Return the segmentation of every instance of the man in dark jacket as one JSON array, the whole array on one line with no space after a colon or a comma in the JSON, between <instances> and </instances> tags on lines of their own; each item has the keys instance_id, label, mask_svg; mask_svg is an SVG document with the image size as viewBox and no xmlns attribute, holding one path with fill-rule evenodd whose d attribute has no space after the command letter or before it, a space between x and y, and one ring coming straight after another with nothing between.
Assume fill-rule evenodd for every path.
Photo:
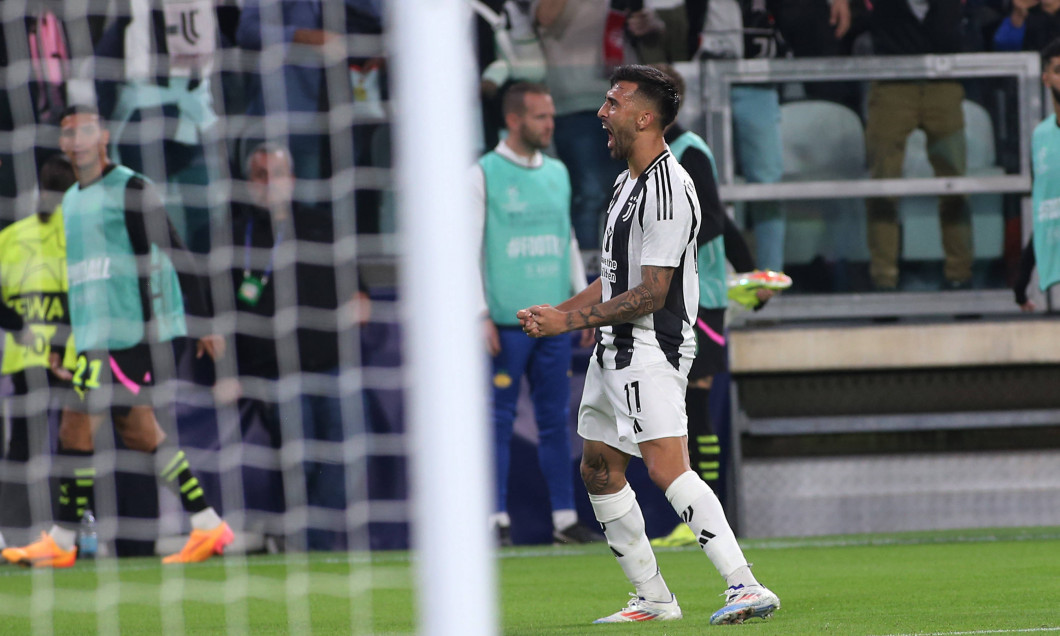
<instances>
[{"instance_id":1,"label":"man in dark jacket","mask_svg":"<svg viewBox=\"0 0 1060 636\"><path fill-rule=\"evenodd\" d=\"M287 508L307 504L310 508L305 544L309 550L345 549L343 532L346 495L341 442L345 439L344 421L359 428L363 417L358 396L340 390L340 360L356 360L358 344L347 337L358 332L350 326L367 321L370 304L364 286L359 282L352 261L345 265L336 250L332 215L292 200L295 180L291 155L284 145L262 144L251 150L247 164L249 202L233 205L233 251L232 274L237 326L235 346L240 381L223 382L218 397L238 398L244 430L259 418L269 435L272 446L279 449L282 441L305 440L304 490L296 473L285 470ZM302 537L288 537L298 544Z\"/></svg>"}]
</instances>

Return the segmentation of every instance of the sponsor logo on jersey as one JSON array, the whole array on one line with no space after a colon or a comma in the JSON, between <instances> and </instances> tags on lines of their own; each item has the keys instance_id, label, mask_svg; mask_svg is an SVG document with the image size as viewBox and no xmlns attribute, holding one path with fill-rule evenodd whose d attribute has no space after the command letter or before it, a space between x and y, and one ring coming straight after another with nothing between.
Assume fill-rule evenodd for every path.
<instances>
[{"instance_id":1,"label":"sponsor logo on jersey","mask_svg":"<svg viewBox=\"0 0 1060 636\"><path fill-rule=\"evenodd\" d=\"M1060 219L1060 198L1044 199L1039 205L1037 216L1039 221L1048 221Z\"/></svg>"},{"instance_id":2,"label":"sponsor logo on jersey","mask_svg":"<svg viewBox=\"0 0 1060 636\"><path fill-rule=\"evenodd\" d=\"M617 281L617 277L615 273L618 267L618 263L613 259L601 257L601 277L610 282L610 283L614 283Z\"/></svg>"},{"instance_id":3,"label":"sponsor logo on jersey","mask_svg":"<svg viewBox=\"0 0 1060 636\"><path fill-rule=\"evenodd\" d=\"M70 287L94 281L109 279L111 275L110 271L111 257L99 257L86 260L68 267L68 282Z\"/></svg>"},{"instance_id":4,"label":"sponsor logo on jersey","mask_svg":"<svg viewBox=\"0 0 1060 636\"><path fill-rule=\"evenodd\" d=\"M9 300L10 306L26 320L30 322L51 322L64 319L66 313L64 293L40 293L13 297Z\"/></svg>"},{"instance_id":5,"label":"sponsor logo on jersey","mask_svg":"<svg viewBox=\"0 0 1060 636\"><path fill-rule=\"evenodd\" d=\"M558 236L551 234L524 236L514 237L509 240L507 247L507 254L509 258L543 257L562 257L564 253L564 248Z\"/></svg>"}]
</instances>

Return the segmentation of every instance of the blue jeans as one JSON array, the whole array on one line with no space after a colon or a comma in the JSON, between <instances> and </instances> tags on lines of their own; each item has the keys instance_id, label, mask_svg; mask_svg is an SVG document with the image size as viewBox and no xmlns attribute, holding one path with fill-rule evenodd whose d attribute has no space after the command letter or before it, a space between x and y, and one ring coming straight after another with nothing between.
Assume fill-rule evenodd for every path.
<instances>
[{"instance_id":1,"label":"blue jeans","mask_svg":"<svg viewBox=\"0 0 1060 636\"><path fill-rule=\"evenodd\" d=\"M304 480L304 499L296 489L293 493L289 482L281 492L287 503L281 508L288 508L303 502L312 508L319 508L330 514L334 511L344 511L347 505L346 476L341 444L345 441L344 418L357 423L356 431L365 430L368 415L360 395L338 398L338 369L319 372L334 379L320 394L303 394L290 402L282 404L246 399L240 401L241 430L245 438L252 423L259 417L273 448L281 449L284 436L295 436L300 433L306 443L325 442L322 447L306 449L307 456L302 465ZM315 523L310 511L310 520L305 535L305 550L341 550L347 547L345 526ZM301 536L289 536L288 541L294 548L301 548ZM365 472L365 466L352 466L351 470ZM292 477L284 467L284 480Z\"/></svg>"},{"instance_id":2,"label":"blue jeans","mask_svg":"<svg viewBox=\"0 0 1060 636\"><path fill-rule=\"evenodd\" d=\"M780 131L780 114L779 97L776 89L772 87L746 86L733 86L731 94L734 140L734 149L740 171L747 183L775 183L781 181L783 174L783 155ZM784 263L784 246L786 223L777 201L764 201L747 204L753 221L756 241L757 265L760 269L782 270Z\"/></svg>"},{"instance_id":3,"label":"blue jeans","mask_svg":"<svg viewBox=\"0 0 1060 636\"><path fill-rule=\"evenodd\" d=\"M529 381L539 437L538 456L540 466L548 487L552 511L574 509L573 481L571 475L571 450L569 433L570 369L572 345L570 334L533 340L516 327L498 327L502 351L492 360L493 384L493 418L495 437L495 462L497 485L496 511L506 512L513 427L522 378L525 374Z\"/></svg>"},{"instance_id":4,"label":"blue jeans","mask_svg":"<svg viewBox=\"0 0 1060 636\"><path fill-rule=\"evenodd\" d=\"M325 395L312 395L304 394L300 397L301 417L304 440L328 442L324 452L337 457L326 460L306 460L303 467L305 476L306 500L308 506L340 511L345 510L347 501L344 464L341 458L341 443L346 440L343 424L343 402L338 396L338 368L324 372L335 380ZM307 550L334 550L346 548L345 531L315 527L311 521L306 536ZM364 411L361 400L357 397L350 400L348 417L356 420L358 414Z\"/></svg>"},{"instance_id":5,"label":"blue jeans","mask_svg":"<svg viewBox=\"0 0 1060 636\"><path fill-rule=\"evenodd\" d=\"M595 112L586 111L556 117L554 140L556 151L570 173L572 191L571 214L573 229L582 249L594 249L599 247L602 233L601 221L605 215L616 178L626 166L623 162L612 159L607 146L607 137Z\"/></svg>"}]
</instances>

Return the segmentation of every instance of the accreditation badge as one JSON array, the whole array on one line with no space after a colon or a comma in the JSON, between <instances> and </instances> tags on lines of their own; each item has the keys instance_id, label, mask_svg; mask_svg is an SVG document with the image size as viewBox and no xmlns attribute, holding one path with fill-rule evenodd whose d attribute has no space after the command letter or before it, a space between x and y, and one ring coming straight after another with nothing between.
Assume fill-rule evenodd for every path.
<instances>
[{"instance_id":1,"label":"accreditation badge","mask_svg":"<svg viewBox=\"0 0 1060 636\"><path fill-rule=\"evenodd\" d=\"M239 287L237 294L237 298L249 307L254 307L259 303L265 283L261 278L245 274L242 282Z\"/></svg>"}]
</instances>

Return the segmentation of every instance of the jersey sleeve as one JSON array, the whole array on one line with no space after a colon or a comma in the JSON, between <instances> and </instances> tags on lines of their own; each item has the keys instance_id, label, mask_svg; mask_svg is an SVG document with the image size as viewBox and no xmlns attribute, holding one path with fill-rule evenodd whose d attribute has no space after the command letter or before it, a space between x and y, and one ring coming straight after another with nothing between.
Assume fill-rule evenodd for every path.
<instances>
[{"instance_id":1,"label":"jersey sleeve","mask_svg":"<svg viewBox=\"0 0 1060 636\"><path fill-rule=\"evenodd\" d=\"M701 226L697 234L697 246L702 246L723 234L727 215L721 202L712 164L706 154L697 148L691 146L684 153L681 159L681 165L689 175L694 183L701 209Z\"/></svg>"},{"instance_id":2,"label":"jersey sleeve","mask_svg":"<svg viewBox=\"0 0 1060 636\"><path fill-rule=\"evenodd\" d=\"M169 219L160 197L152 186L137 176L129 180L126 187L125 221L133 252L140 257L150 255L150 244L155 244L169 257L178 276L187 312L192 316L209 317L213 314L208 284L200 273L192 254L184 245L176 229Z\"/></svg>"},{"instance_id":3,"label":"jersey sleeve","mask_svg":"<svg viewBox=\"0 0 1060 636\"><path fill-rule=\"evenodd\" d=\"M695 188L687 174L667 162L659 166L646 180L643 206L640 220L642 232L641 266L675 267L679 266L689 244L694 240L697 223L697 210L698 204Z\"/></svg>"}]
</instances>

